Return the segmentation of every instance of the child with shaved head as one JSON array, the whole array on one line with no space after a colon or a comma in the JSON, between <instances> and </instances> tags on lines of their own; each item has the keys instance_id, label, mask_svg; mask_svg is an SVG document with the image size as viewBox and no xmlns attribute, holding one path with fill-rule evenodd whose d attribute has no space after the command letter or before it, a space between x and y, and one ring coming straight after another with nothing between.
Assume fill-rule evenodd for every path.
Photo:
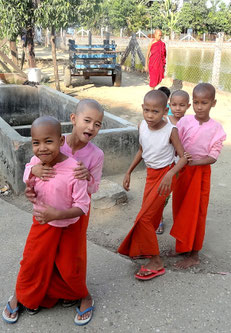
<instances>
[{"instance_id":1,"label":"child with shaved head","mask_svg":"<svg viewBox=\"0 0 231 333\"><path fill-rule=\"evenodd\" d=\"M140 147L124 178L123 185L128 192L129 188L131 173L143 158L147 168L147 176L142 205L141 209L137 216L133 227L118 249L119 253L133 258L142 257L149 257L150 261L145 266L141 266L141 268L135 277L141 280L148 280L165 273L164 267L159 255L159 249L156 234L156 229L158 228L162 214L166 198L171 191L172 177L188 162L184 155L184 151L178 136L177 129L171 124L166 122L163 118L168 111L167 104L167 97L162 91L156 90L152 90L145 95L144 102L142 106L144 119L141 123L139 129L139 139ZM180 157L178 163L174 166L175 149Z\"/></svg>"},{"instance_id":2,"label":"child with shaved head","mask_svg":"<svg viewBox=\"0 0 231 333\"><path fill-rule=\"evenodd\" d=\"M89 195L96 192L98 189L101 178L104 159L104 155L102 150L92 143L90 142L98 133L102 124L104 113L102 106L95 99L83 99L78 104L75 113L72 113L70 117L73 125L72 133L64 137L64 143L61 147L61 152L66 155L74 158L77 162L73 172L74 176L78 179L87 180L88 190ZM87 287L86 283L87 267L87 257L86 234L89 221L90 208L88 214L81 216L79 223L79 235L80 235L78 243L79 268L78 270L79 274L78 279L80 282L80 286L84 286L82 289L81 305L76 320L77 325L82 325L87 324L90 320L92 315L92 311L87 311L92 305L93 301L90 292L86 293ZM32 167L33 166L28 165L26 179L29 177L30 172L44 181L48 181L50 178L55 177L56 170L52 167L40 163ZM65 307L73 306L77 300L74 294L62 300L62 305ZM29 200L33 201L35 196L33 190L29 184L27 184L26 194Z\"/></svg>"},{"instance_id":3,"label":"child with shaved head","mask_svg":"<svg viewBox=\"0 0 231 333\"><path fill-rule=\"evenodd\" d=\"M90 201L87 189L88 185L86 180L80 180L73 177L73 170L76 166L76 161L72 158L65 155L60 151L60 147L64 144L64 138L61 134L61 125L55 118L48 116L43 116L34 121L31 128L32 145L34 156L31 158L30 165L36 165L40 163L55 170L55 176L46 181L30 173L29 178L33 185L36 195L36 199L34 204L33 221L26 243L21 263L21 267L17 278L15 294L9 300L6 307L3 312L3 319L8 323L16 323L19 313L18 302L26 307L30 315L38 312L40 306L51 308L59 299L61 295L64 298L82 298L88 294L87 288L79 280L78 264L79 254L79 222L80 216L88 213Z\"/></svg>"},{"instance_id":4,"label":"child with shaved head","mask_svg":"<svg viewBox=\"0 0 231 333\"><path fill-rule=\"evenodd\" d=\"M193 108L196 115L187 115L181 118L177 124L179 135L184 148L193 158L186 167L180 171L178 177L175 178L173 189L173 215L174 223L170 233L176 240L176 253L183 253L187 254L185 259L177 262L176 267L184 269L199 264L199 252L202 248L204 239L207 210L209 201L211 165L216 162L222 148L222 143L225 139L226 135L221 125L210 117L211 108L216 105L215 93L215 89L210 83L200 83L193 89Z\"/></svg>"},{"instance_id":5,"label":"child with shaved head","mask_svg":"<svg viewBox=\"0 0 231 333\"><path fill-rule=\"evenodd\" d=\"M177 122L184 116L187 110L190 106L189 99L189 95L186 91L182 90L175 90L171 95L170 99L171 115L168 114L165 118L167 121L176 126ZM156 232L158 234L163 234L164 230L164 222L163 215L159 226ZM179 157L177 156L176 156L175 160L175 164L177 162ZM168 201L170 196L166 199L166 206Z\"/></svg>"}]
</instances>

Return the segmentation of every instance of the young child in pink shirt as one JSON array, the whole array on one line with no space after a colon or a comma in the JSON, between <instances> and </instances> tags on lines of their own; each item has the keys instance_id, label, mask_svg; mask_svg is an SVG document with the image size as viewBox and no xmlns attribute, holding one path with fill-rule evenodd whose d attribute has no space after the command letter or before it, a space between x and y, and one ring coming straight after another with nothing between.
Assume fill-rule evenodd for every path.
<instances>
[{"instance_id":1,"label":"young child in pink shirt","mask_svg":"<svg viewBox=\"0 0 231 333\"><path fill-rule=\"evenodd\" d=\"M64 142L64 138L61 134L61 125L55 118L48 116L43 116L34 121L31 128L32 144L33 151L35 155L31 160L28 166L32 166L41 162L42 164L55 169L56 173L55 177L46 181L33 175L30 168L29 176L27 167L24 175L24 179L29 178L29 182L33 182L33 187L36 194L36 199L34 205L33 222L26 243L17 280L15 293L9 300L2 314L5 322L10 323L14 323L18 320L19 310L18 303L24 305L30 314L37 312L40 306L51 307L58 301L60 297L81 298L89 294L85 285L80 285L78 278L78 248L80 216L88 213L90 199L87 190L87 181L74 178L73 173L73 169L76 165L76 161L72 158L68 157L61 152L60 149ZM93 305L89 311L93 310Z\"/></svg>"},{"instance_id":2,"label":"young child in pink shirt","mask_svg":"<svg viewBox=\"0 0 231 333\"><path fill-rule=\"evenodd\" d=\"M210 165L216 162L222 148L222 144L226 137L226 135L221 125L210 117L210 109L216 105L215 94L215 89L210 83L200 83L193 89L193 108L196 115L187 115L181 118L177 123L178 132L185 151L192 155L192 160L180 171L173 184L173 215L174 223L170 233L176 240L176 253L186 253L187 257L183 260L177 262L176 267L184 269L199 264L199 252L202 248L205 232L207 209L209 201L210 185L210 178L211 170Z\"/></svg>"},{"instance_id":3,"label":"young child in pink shirt","mask_svg":"<svg viewBox=\"0 0 231 333\"><path fill-rule=\"evenodd\" d=\"M74 158L77 162L73 172L76 179L86 179L87 180L89 196L90 195L98 190L102 172L104 157L103 151L90 142L98 133L101 127L104 113L101 105L96 101L92 99L83 99L78 104L75 113L71 114L70 118L73 125L72 133L66 136L64 144L61 148L61 152L66 155ZM79 243L79 251L82 255L78 262L81 263L81 276L78 278L82 280L81 283L86 285L87 266L86 255L87 250L86 243L86 234L89 220L90 208L88 214L80 217L80 225L82 226L79 232L81 235ZM82 298L79 313L84 313L78 315L79 325L87 324L91 317L91 312L86 311L92 304L92 298L89 292L87 296ZM53 168L40 163L32 167L32 174L46 181L55 176L56 170ZM33 202L35 195L33 187L28 184L25 192L28 199ZM71 297L63 300L62 306L66 307L76 304L76 299L70 298ZM31 167L28 166L28 172L30 172Z\"/></svg>"}]
</instances>

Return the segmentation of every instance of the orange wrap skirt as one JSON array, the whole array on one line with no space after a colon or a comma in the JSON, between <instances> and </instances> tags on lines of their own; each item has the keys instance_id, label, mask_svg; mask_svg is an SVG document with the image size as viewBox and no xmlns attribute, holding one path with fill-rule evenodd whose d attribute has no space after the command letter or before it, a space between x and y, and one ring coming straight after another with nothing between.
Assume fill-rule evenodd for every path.
<instances>
[{"instance_id":1,"label":"orange wrap skirt","mask_svg":"<svg viewBox=\"0 0 231 333\"><path fill-rule=\"evenodd\" d=\"M40 225L33 216L33 222L26 243L16 284L16 293L18 301L28 308L35 309L39 306L50 308L56 304L59 299L66 299L71 300L85 298L88 294L86 283L87 255L86 244L86 234L89 218L89 210L88 215L84 215L75 223L63 228L53 227L48 224Z\"/></svg>"},{"instance_id":2,"label":"orange wrap skirt","mask_svg":"<svg viewBox=\"0 0 231 333\"><path fill-rule=\"evenodd\" d=\"M147 168L147 174L146 181L143 198L142 206L140 211L137 216L134 224L132 228L118 249L118 253L131 257L146 255L159 255L159 248L156 234L156 230L160 223L167 195L159 195L157 191L161 182L163 178L172 166L168 166L160 169Z\"/></svg>"},{"instance_id":3,"label":"orange wrap skirt","mask_svg":"<svg viewBox=\"0 0 231 333\"><path fill-rule=\"evenodd\" d=\"M211 166L209 165L205 165L201 166L185 166L174 179L173 184L173 226L170 233L176 240L176 252L181 253L201 250L204 238L208 203L209 203Z\"/></svg>"}]
</instances>

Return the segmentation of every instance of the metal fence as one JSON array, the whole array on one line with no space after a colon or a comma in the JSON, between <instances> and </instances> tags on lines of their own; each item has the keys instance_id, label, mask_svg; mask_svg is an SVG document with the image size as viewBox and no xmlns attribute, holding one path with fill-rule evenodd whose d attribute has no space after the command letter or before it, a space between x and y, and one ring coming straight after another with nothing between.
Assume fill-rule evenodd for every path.
<instances>
[{"instance_id":1,"label":"metal fence","mask_svg":"<svg viewBox=\"0 0 231 333\"><path fill-rule=\"evenodd\" d=\"M196 84L200 82L210 82L218 89L231 92L231 42L228 38L221 33L215 38L213 42L210 35L210 42L205 35L200 38L184 38L188 35L175 35L175 39L170 41L168 37L164 38L167 50L167 57L166 76L184 81L191 82ZM131 37L123 37L111 36L111 39L114 40L117 45L117 50L124 52L131 41ZM148 44L152 40L139 31L136 35L139 45L144 56L146 55ZM140 61L140 57L136 56L135 61L130 55L125 63L126 67L134 67L138 70L142 70L143 66ZM76 39L76 43L83 44L87 42L87 37L76 34L70 37ZM65 41L69 38L66 34L63 42L63 38L57 39L57 43L65 49ZM98 43L104 38L101 36L92 35L92 43ZM121 59L124 58L122 54Z\"/></svg>"}]
</instances>

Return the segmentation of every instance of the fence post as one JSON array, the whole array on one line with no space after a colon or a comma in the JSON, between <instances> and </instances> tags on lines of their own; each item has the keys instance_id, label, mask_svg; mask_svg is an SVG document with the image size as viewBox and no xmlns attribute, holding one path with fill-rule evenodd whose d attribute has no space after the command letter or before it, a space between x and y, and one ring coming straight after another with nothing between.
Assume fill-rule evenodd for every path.
<instances>
[{"instance_id":1,"label":"fence post","mask_svg":"<svg viewBox=\"0 0 231 333\"><path fill-rule=\"evenodd\" d=\"M212 78L211 83L216 87L220 86L219 85L219 78L220 74L221 60L222 46L224 37L224 33L220 33L218 37L217 36L216 41L214 53L213 67L212 72Z\"/></svg>"}]
</instances>

